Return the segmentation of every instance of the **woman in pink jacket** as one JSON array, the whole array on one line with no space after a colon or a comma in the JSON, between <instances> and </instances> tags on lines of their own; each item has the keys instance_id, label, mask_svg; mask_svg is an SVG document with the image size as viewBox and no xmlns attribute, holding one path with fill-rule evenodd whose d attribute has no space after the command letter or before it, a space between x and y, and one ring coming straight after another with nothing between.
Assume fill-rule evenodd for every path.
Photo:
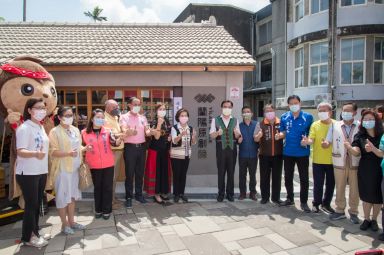
<instances>
[{"instance_id":1,"label":"woman in pink jacket","mask_svg":"<svg viewBox=\"0 0 384 255\"><path fill-rule=\"evenodd\" d=\"M82 130L83 143L87 146L87 151L85 155L85 159L91 170L92 178L94 186L95 213L95 217L99 218L103 217L105 220L109 219L112 208L112 197L114 169L114 157L110 146L118 146L122 142L119 137L116 141L114 134L104 128L103 126L105 122L103 109L95 109L92 113L87 125L86 129Z\"/></svg>"}]
</instances>

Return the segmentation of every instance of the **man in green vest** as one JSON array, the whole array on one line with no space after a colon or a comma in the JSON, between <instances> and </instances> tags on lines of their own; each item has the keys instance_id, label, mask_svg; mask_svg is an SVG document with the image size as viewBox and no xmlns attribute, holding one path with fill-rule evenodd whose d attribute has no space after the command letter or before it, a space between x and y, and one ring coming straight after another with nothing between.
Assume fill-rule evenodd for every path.
<instances>
[{"instance_id":1,"label":"man in green vest","mask_svg":"<svg viewBox=\"0 0 384 255\"><path fill-rule=\"evenodd\" d=\"M211 138L216 140L216 154L218 173L218 193L217 202L223 202L225 193L226 193L226 197L230 202L234 202L234 176L237 154L237 139L241 137L238 120L232 116L233 101L226 100L221 103L222 113L221 115L213 119L211 123L210 134ZM225 183L225 177L227 174L227 187Z\"/></svg>"}]
</instances>

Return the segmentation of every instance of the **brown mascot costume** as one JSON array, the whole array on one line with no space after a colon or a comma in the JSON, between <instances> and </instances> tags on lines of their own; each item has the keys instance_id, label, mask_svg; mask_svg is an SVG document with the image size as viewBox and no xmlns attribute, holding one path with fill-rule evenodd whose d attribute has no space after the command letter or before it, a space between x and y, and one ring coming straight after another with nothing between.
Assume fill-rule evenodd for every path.
<instances>
[{"instance_id":1,"label":"brown mascot costume","mask_svg":"<svg viewBox=\"0 0 384 255\"><path fill-rule=\"evenodd\" d=\"M47 133L54 127L52 115L57 105L57 97L54 80L51 74L48 73L45 68L40 65L42 61L36 58L29 56L20 56L0 66L0 93L1 97L0 106L0 112L5 117L5 121L10 127L12 131L12 139L10 151L10 176L9 199L13 199L21 195L21 191L15 180L16 141L15 132L17 128L23 121L22 117L26 101L30 98L43 98L47 106L47 116L42 123ZM19 203L22 208L24 203Z\"/></svg>"}]
</instances>

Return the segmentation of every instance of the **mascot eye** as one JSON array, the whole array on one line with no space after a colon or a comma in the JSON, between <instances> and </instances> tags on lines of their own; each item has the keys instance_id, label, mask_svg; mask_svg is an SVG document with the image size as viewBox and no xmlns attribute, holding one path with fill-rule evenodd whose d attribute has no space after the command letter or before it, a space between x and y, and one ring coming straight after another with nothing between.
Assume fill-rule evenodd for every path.
<instances>
[{"instance_id":1,"label":"mascot eye","mask_svg":"<svg viewBox=\"0 0 384 255\"><path fill-rule=\"evenodd\" d=\"M34 87L30 84L23 84L21 88L21 93L25 96L31 96L34 92Z\"/></svg>"},{"instance_id":2,"label":"mascot eye","mask_svg":"<svg viewBox=\"0 0 384 255\"><path fill-rule=\"evenodd\" d=\"M55 88L51 87L50 89L51 93L55 98L56 96L56 92Z\"/></svg>"}]
</instances>

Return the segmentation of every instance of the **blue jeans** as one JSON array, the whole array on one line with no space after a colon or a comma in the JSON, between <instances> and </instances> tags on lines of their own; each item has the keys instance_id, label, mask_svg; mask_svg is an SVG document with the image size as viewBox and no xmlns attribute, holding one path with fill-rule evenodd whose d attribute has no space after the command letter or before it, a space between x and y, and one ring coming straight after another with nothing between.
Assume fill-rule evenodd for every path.
<instances>
[{"instance_id":1,"label":"blue jeans","mask_svg":"<svg viewBox=\"0 0 384 255\"><path fill-rule=\"evenodd\" d=\"M317 164L313 163L313 172L314 186L313 190L314 194L313 206L317 206L321 205L330 206L333 197L335 186L335 182L333 165L327 164ZM323 192L324 180L326 186L324 195L323 197Z\"/></svg>"}]
</instances>

